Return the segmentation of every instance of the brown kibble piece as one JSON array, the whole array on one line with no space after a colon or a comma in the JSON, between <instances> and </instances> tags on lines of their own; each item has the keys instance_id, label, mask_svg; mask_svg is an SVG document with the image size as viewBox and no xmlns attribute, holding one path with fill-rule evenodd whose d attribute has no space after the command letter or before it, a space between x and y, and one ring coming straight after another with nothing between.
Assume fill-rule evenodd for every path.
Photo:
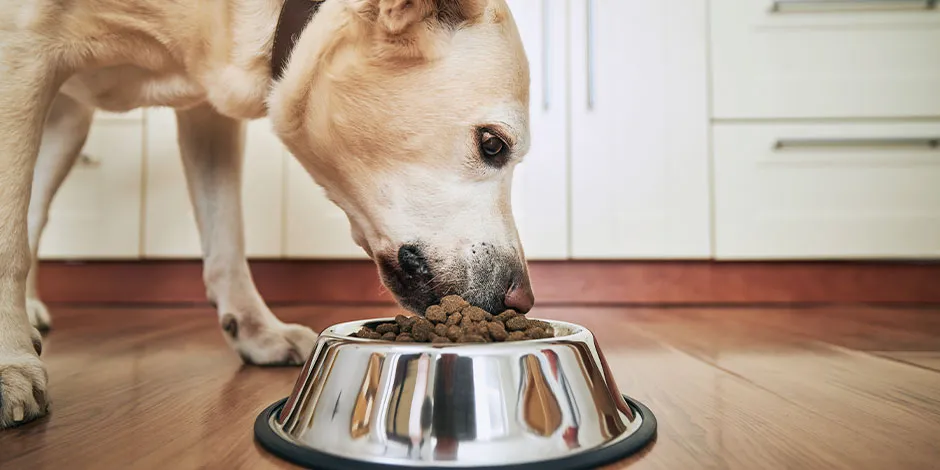
<instances>
[{"instance_id":1,"label":"brown kibble piece","mask_svg":"<svg viewBox=\"0 0 940 470\"><path fill-rule=\"evenodd\" d=\"M400 332L405 333L410 332L416 318L411 317L407 317L403 315L399 315L395 317L397 322L400 328Z\"/></svg>"},{"instance_id":2,"label":"brown kibble piece","mask_svg":"<svg viewBox=\"0 0 940 470\"><path fill-rule=\"evenodd\" d=\"M495 319L504 323L515 317L519 314L513 310L506 310L496 316Z\"/></svg>"},{"instance_id":3,"label":"brown kibble piece","mask_svg":"<svg viewBox=\"0 0 940 470\"><path fill-rule=\"evenodd\" d=\"M551 336L543 329L538 327L530 327L526 332L526 337L530 339L538 339L547 338Z\"/></svg>"},{"instance_id":4,"label":"brown kibble piece","mask_svg":"<svg viewBox=\"0 0 940 470\"><path fill-rule=\"evenodd\" d=\"M461 310L465 307L469 305L469 303L461 297L456 295L449 295L441 299L440 305L447 314L457 312Z\"/></svg>"},{"instance_id":5,"label":"brown kibble piece","mask_svg":"<svg viewBox=\"0 0 940 470\"><path fill-rule=\"evenodd\" d=\"M508 338L508 334L504 327L502 323L498 322L493 322L488 324L488 331L490 335L494 340L499 342L504 341Z\"/></svg>"},{"instance_id":6,"label":"brown kibble piece","mask_svg":"<svg viewBox=\"0 0 940 470\"><path fill-rule=\"evenodd\" d=\"M482 336L474 334L468 334L460 337L458 343L483 343L487 342Z\"/></svg>"},{"instance_id":7,"label":"brown kibble piece","mask_svg":"<svg viewBox=\"0 0 940 470\"><path fill-rule=\"evenodd\" d=\"M466 328L470 326L474 323L472 319L471 319L469 315L464 315L460 323L461 328Z\"/></svg>"},{"instance_id":8,"label":"brown kibble piece","mask_svg":"<svg viewBox=\"0 0 940 470\"><path fill-rule=\"evenodd\" d=\"M525 332L521 331L514 331L509 334L507 341L519 341L527 339L526 336Z\"/></svg>"},{"instance_id":9,"label":"brown kibble piece","mask_svg":"<svg viewBox=\"0 0 940 470\"><path fill-rule=\"evenodd\" d=\"M434 326L434 333L439 336L446 336L448 328L445 324L440 323Z\"/></svg>"},{"instance_id":10,"label":"brown kibble piece","mask_svg":"<svg viewBox=\"0 0 940 470\"><path fill-rule=\"evenodd\" d=\"M528 320L521 316L516 316L506 321L506 329L510 331L524 331L528 329Z\"/></svg>"},{"instance_id":11,"label":"brown kibble piece","mask_svg":"<svg viewBox=\"0 0 940 470\"><path fill-rule=\"evenodd\" d=\"M375 331L383 335L388 333L392 333L396 335L400 332L399 329L399 325L396 323L384 323L379 325L375 329Z\"/></svg>"},{"instance_id":12,"label":"brown kibble piece","mask_svg":"<svg viewBox=\"0 0 940 470\"><path fill-rule=\"evenodd\" d=\"M443 343L452 343L452 341L448 338L444 336L436 336L432 339L432 343L438 344Z\"/></svg>"},{"instance_id":13,"label":"brown kibble piece","mask_svg":"<svg viewBox=\"0 0 940 470\"><path fill-rule=\"evenodd\" d=\"M467 317L476 322L484 321L486 312L484 310L474 306L469 306L462 310L462 314Z\"/></svg>"},{"instance_id":14,"label":"brown kibble piece","mask_svg":"<svg viewBox=\"0 0 940 470\"><path fill-rule=\"evenodd\" d=\"M457 341L463 332L461 330L457 325L453 325L447 328L446 336L452 341Z\"/></svg>"},{"instance_id":15,"label":"brown kibble piece","mask_svg":"<svg viewBox=\"0 0 940 470\"><path fill-rule=\"evenodd\" d=\"M384 334L383 334L381 338L382 340L389 341L395 341L397 337L397 334L393 332L388 332Z\"/></svg>"},{"instance_id":16,"label":"brown kibble piece","mask_svg":"<svg viewBox=\"0 0 940 470\"><path fill-rule=\"evenodd\" d=\"M460 312L456 312L454 313L449 315L446 321L446 325L450 326L453 325L459 325L463 318L463 316Z\"/></svg>"},{"instance_id":17,"label":"brown kibble piece","mask_svg":"<svg viewBox=\"0 0 940 470\"><path fill-rule=\"evenodd\" d=\"M401 333L403 334L398 335L396 339L397 342L414 342L414 340L410 335L406 333Z\"/></svg>"},{"instance_id":18,"label":"brown kibble piece","mask_svg":"<svg viewBox=\"0 0 940 470\"><path fill-rule=\"evenodd\" d=\"M431 340L431 336L433 333L434 329L430 321L424 318L417 318L412 327L411 336L418 342L426 342Z\"/></svg>"},{"instance_id":19,"label":"brown kibble piece","mask_svg":"<svg viewBox=\"0 0 940 470\"><path fill-rule=\"evenodd\" d=\"M425 313L425 317L430 321L436 323L441 323L447 321L447 314L441 306L437 305L433 305L428 307Z\"/></svg>"}]
</instances>

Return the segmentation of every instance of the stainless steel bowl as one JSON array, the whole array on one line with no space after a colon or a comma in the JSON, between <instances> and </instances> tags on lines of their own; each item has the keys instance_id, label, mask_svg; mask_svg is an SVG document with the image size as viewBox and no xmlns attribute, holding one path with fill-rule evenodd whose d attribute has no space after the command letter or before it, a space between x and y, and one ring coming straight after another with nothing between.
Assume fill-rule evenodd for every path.
<instances>
[{"instance_id":1,"label":"stainless steel bowl","mask_svg":"<svg viewBox=\"0 0 940 470\"><path fill-rule=\"evenodd\" d=\"M406 468L435 469L481 468L496 469L557 469L593 468L623 458L645 447L656 435L656 418L644 405L621 394L592 332L576 324L547 320L556 330L553 338L515 342L475 344L433 344L398 343L349 337L363 325L394 320L388 318L339 324L322 332L290 395L266 408L255 421L255 439L268 451L292 463L306 467L342 470Z\"/></svg>"}]
</instances>

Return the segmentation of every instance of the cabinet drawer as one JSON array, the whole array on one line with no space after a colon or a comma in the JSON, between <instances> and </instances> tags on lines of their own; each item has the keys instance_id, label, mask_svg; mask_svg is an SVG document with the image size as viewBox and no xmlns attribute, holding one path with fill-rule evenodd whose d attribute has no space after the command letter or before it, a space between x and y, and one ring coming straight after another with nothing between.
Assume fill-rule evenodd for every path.
<instances>
[{"instance_id":1,"label":"cabinet drawer","mask_svg":"<svg viewBox=\"0 0 940 470\"><path fill-rule=\"evenodd\" d=\"M940 116L940 95L937 91L940 75L940 10L927 1L891 0L712 0L710 13L713 68L714 117L720 119L761 118L917 117Z\"/></svg>"},{"instance_id":2,"label":"cabinet drawer","mask_svg":"<svg viewBox=\"0 0 940 470\"><path fill-rule=\"evenodd\" d=\"M714 127L714 161L716 256L723 259L824 258L940 258L940 146L940 124L940 123L796 125L720 124Z\"/></svg>"}]
</instances>

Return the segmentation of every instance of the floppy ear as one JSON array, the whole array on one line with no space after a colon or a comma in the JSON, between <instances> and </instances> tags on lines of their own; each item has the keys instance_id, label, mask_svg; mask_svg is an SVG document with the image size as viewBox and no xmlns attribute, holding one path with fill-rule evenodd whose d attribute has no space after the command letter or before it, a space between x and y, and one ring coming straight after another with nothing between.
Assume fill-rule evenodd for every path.
<instances>
[{"instance_id":1,"label":"floppy ear","mask_svg":"<svg viewBox=\"0 0 940 470\"><path fill-rule=\"evenodd\" d=\"M416 32L413 27L423 24L431 27L438 26L453 27L482 15L486 4L486 0L356 0L356 7L361 16L371 21L385 33L392 36L398 36Z\"/></svg>"},{"instance_id":2,"label":"floppy ear","mask_svg":"<svg viewBox=\"0 0 940 470\"><path fill-rule=\"evenodd\" d=\"M488 0L354 0L353 5L359 16L367 22L376 40L374 44L376 57L395 59L431 59L438 55L446 41L442 41L442 35L447 35L454 29L483 15Z\"/></svg>"}]
</instances>

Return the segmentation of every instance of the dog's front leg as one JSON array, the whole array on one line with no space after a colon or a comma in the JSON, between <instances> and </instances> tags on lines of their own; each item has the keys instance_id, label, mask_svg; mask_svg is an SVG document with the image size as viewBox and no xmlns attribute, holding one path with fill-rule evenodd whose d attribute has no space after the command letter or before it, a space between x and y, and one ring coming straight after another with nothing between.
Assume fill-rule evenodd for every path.
<instances>
[{"instance_id":1,"label":"dog's front leg","mask_svg":"<svg viewBox=\"0 0 940 470\"><path fill-rule=\"evenodd\" d=\"M35 53L22 54L33 49L22 47L26 38L0 32L0 428L6 428L44 415L47 410L47 373L39 356L42 344L38 331L31 326L26 311L26 281L31 262L27 233L27 214L33 170L40 143L44 119L55 92L56 85L55 74Z\"/></svg>"},{"instance_id":2,"label":"dog's front leg","mask_svg":"<svg viewBox=\"0 0 940 470\"><path fill-rule=\"evenodd\" d=\"M61 93L54 100L45 123L38 157L35 166L28 216L29 241L32 264L27 280L27 311L32 325L42 331L51 328L51 317L45 304L40 300L38 288L38 252L42 234L48 220L49 210L56 193L71 169L85 144L93 118L94 110Z\"/></svg>"},{"instance_id":3,"label":"dog's front leg","mask_svg":"<svg viewBox=\"0 0 940 470\"><path fill-rule=\"evenodd\" d=\"M216 304L224 337L246 363L262 365L299 365L306 361L318 334L306 327L282 323L267 307L254 284L245 256L241 195L244 123L221 116L206 105L177 113L180 149L201 238L204 261L203 273L209 299Z\"/></svg>"}]
</instances>

